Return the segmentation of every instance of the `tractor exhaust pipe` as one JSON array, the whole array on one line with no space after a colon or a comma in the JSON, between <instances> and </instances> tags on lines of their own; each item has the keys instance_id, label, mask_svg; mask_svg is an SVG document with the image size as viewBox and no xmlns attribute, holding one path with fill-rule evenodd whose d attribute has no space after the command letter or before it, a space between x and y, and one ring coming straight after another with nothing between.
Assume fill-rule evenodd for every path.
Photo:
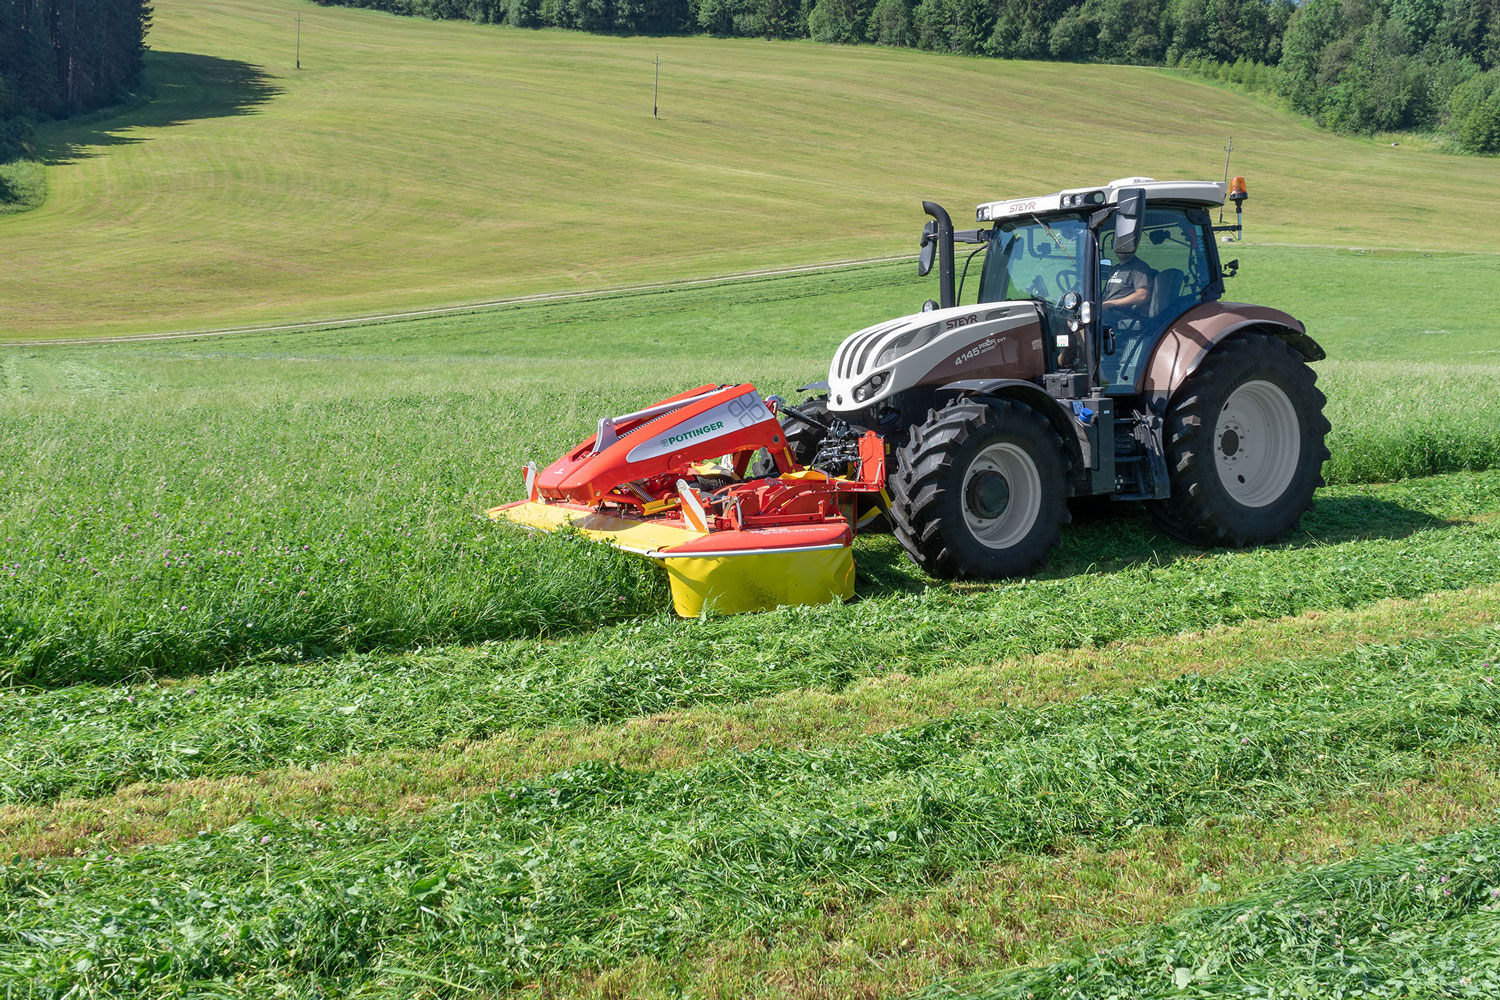
<instances>
[{"instance_id":1,"label":"tractor exhaust pipe","mask_svg":"<svg viewBox=\"0 0 1500 1000\"><path fill-rule=\"evenodd\" d=\"M923 201L924 212L936 221L937 229L935 235L939 258L940 294L940 307L944 309L956 306L954 252L954 231L951 218L944 208L935 202Z\"/></svg>"}]
</instances>

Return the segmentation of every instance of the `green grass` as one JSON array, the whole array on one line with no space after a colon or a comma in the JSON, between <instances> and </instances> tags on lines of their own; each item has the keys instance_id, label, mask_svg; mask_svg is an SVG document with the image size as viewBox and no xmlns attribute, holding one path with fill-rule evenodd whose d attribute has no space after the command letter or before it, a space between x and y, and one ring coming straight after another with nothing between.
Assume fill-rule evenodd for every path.
<instances>
[{"instance_id":1,"label":"green grass","mask_svg":"<svg viewBox=\"0 0 1500 1000\"><path fill-rule=\"evenodd\" d=\"M590 432L596 419L703 381L749 380L790 397L852 329L914 309L933 289L904 264L294 333L0 352L0 854L26 859L0 867L0 980L30 995L484 995L860 997L928 985L1010 990L1002 969L1081 954L1060 976L1090 974L1086 947L1221 954L1260 892L1363 913L1399 854L1376 854L1355 878L1296 874L1311 859L1495 822L1495 568L1500 565L1500 358L1486 304L1500 295L1500 263L1474 163L1323 135L1231 97L1258 238L1430 247L1376 252L1246 244L1229 297L1287 308L1329 351L1317 368L1334 427L1319 505L1285 543L1251 551L1193 550L1159 536L1139 508L1080 512L1048 567L1033 580L954 584L924 579L888 537L860 538L855 603L687 622L672 618L652 567L574 538L532 538L486 522L484 509L519 494L519 465L554 456ZM305 316L905 249L921 194L963 205L1000 190L1051 188L1058 156L931 157L932 125L1065 152L1084 177L1217 172L1202 122L1223 110L1224 93L1139 69L1009 64L795 44L598 38L418 22L291 3L162 2L151 65L158 102L53 128L48 202L0 223L14 266L0 277L0 329L44 336ZM1358 950L1367 968L1442 964L1492 944L1490 919L1441 899L1415 902ZM1254 983L1333 990L1348 969L1308 956L1348 929L1308 920L1258 939ZM685 103L658 124L620 117L658 44ZM1194 901L1204 873L1247 901L1242 908L1155 925ZM284 69L286 28L303 12L306 71ZM1167 988L1113 964L1123 995ZM577 220L577 244L558 254L557 219Z\"/></svg>"},{"instance_id":2,"label":"green grass","mask_svg":"<svg viewBox=\"0 0 1500 1000\"><path fill-rule=\"evenodd\" d=\"M555 455L587 434L603 412L623 412L699 381L748 379L785 394L820 374L842 333L918 301L925 288L903 265L316 333L89 349L14 350L0 356L0 446L10 458L0 468L0 669L14 681L51 686L199 673L255 659L297 662L330 654L551 635L652 612L663 605L661 582L645 565L570 539L532 539L485 523L483 510L518 493L520 464ZM1500 404L1491 336L1469 299L1500 287L1500 257L1398 255L1374 258L1331 251L1247 248L1244 294L1299 311L1333 356L1322 365L1334 429L1328 479L1351 485L1425 474L1491 468L1500 450ZM1300 544L1418 530L1433 516L1456 517L1490 509L1480 487L1455 481L1434 490L1474 494L1467 509L1425 494L1404 512L1397 494L1330 494L1326 511L1309 518ZM1063 585L1092 564L1123 569L1189 555L1136 519L1127 533L1072 527L1051 575ZM860 543L861 592L877 610L928 588L885 539ZM1365 312L1346 306L1361 277L1381 291L1383 335L1371 334ZM937 590L959 634L968 590ZM1299 281L1311 270L1339 294L1330 299ZM1420 308L1402 305L1424 288L1442 292Z\"/></svg>"},{"instance_id":3,"label":"green grass","mask_svg":"<svg viewBox=\"0 0 1500 1000\"><path fill-rule=\"evenodd\" d=\"M1334 491L1307 524L1307 540L1299 546L1201 558L1151 537L1141 520L1129 528L1149 541L1099 557L1118 521L1079 532L1052 571L1036 581L929 591L896 567L862 586L867 598L856 606L801 609L702 623L682 623L663 613L566 641L505 643L398 658L377 655L306 664L258 664L181 684L73 688L31 695L21 692L0 701L0 802L44 802L60 795L95 795L129 783L247 773L267 767L302 766L373 750L425 748L517 730L611 722L687 706L726 704L802 687L835 689L898 664L909 674L1039 652L1158 636L1305 612L1358 607L1379 600L1491 583L1500 552L1500 473L1470 481L1426 480L1410 491ZM1478 525L1448 525L1440 514L1457 509L1487 517ZM886 544L882 567L900 557ZM882 629L892 618L906 623L900 631ZM585 562L572 580L598 568ZM548 572L570 572L559 561ZM1063 619L1059 606L1078 609Z\"/></svg>"},{"instance_id":4,"label":"green grass","mask_svg":"<svg viewBox=\"0 0 1500 1000\"><path fill-rule=\"evenodd\" d=\"M1005 983L974 991L934 987L926 996L1030 1000L1072 1000L1083 996L1181 997L1187 989L1196 997L1295 996L1417 997L1494 997L1500 988L1500 827L1489 826L1279 879L1253 895L1229 903L1191 911L1119 948L1008 977Z\"/></svg>"},{"instance_id":5,"label":"green grass","mask_svg":"<svg viewBox=\"0 0 1500 1000\"><path fill-rule=\"evenodd\" d=\"M42 204L46 197L46 172L42 163L32 160L16 160L0 164L0 216L15 214L33 209Z\"/></svg>"},{"instance_id":6,"label":"green grass","mask_svg":"<svg viewBox=\"0 0 1500 1000\"><path fill-rule=\"evenodd\" d=\"M1496 251L1500 246L1490 163L1326 134L1301 118L1207 84L1144 68L991 61L881 48L701 38L616 38L427 21L286 0L160 0L147 58L151 103L42 129L49 195L42 207L0 221L8 265L0 274L0 336L22 339L176 330L319 317L913 251L924 196L943 200L961 221L977 201L1130 175L1219 177L1225 136L1235 137L1235 171L1250 178L1249 227L1257 240ZM661 120L650 118L652 58L662 56ZM301 16L302 70L292 67L297 16Z\"/></svg>"},{"instance_id":7,"label":"green grass","mask_svg":"<svg viewBox=\"0 0 1500 1000\"><path fill-rule=\"evenodd\" d=\"M753 377L766 388L787 391L816 374L840 333L921 294L904 269L883 268L469 317L289 336L111 349L109 365L96 352L71 350L0 357L7 421L0 435L15 460L0 472L0 659L14 679L46 684L198 672L260 656L290 661L331 653L538 635L596 625L661 606L660 582L637 563L568 540L533 540L484 524L482 509L516 493L520 463L564 450L606 409L622 411L696 380ZM1485 331L1459 298L1407 318L1390 311L1398 335L1372 347L1357 318L1320 305L1292 276L1312 266L1340 284L1376 267L1391 302L1424 286L1491 287L1497 272L1493 258L1415 257L1375 260L1323 251L1259 250L1247 292L1300 309L1334 355L1324 366L1334 427L1329 479L1346 484L1493 466L1500 441ZM900 561L878 542L868 545L866 594L908 586L901 573L884 580L879 567ZM1138 561L1181 551L1140 528L1144 542L1115 556ZM714 360L668 380L658 359L706 353ZM1431 337L1456 364L1411 377L1411 361L1426 361ZM1063 575L1110 554L1085 535ZM579 364L573 342L578 329L588 329L600 361ZM809 336L804 316L812 307L833 331ZM1404 324L1443 324L1428 336ZM605 589L589 583L602 572L616 583Z\"/></svg>"},{"instance_id":8,"label":"green grass","mask_svg":"<svg viewBox=\"0 0 1500 1000\"><path fill-rule=\"evenodd\" d=\"M1284 814L1431 773L1435 760L1464 748L1494 748L1500 695L1486 662L1500 652L1500 637L1491 625L1442 640L1363 648L1335 658L1265 662L1212 678L1189 676L1113 696L1018 710L964 714L846 745L812 750L765 749L730 755L688 770L638 774L605 763L586 764L409 822L309 821L271 816L123 858L98 856L59 864L20 864L4 869L6 916L0 938L0 969L46 995L80 983L91 989L167 990L230 980L255 989L321 985L341 992L400 982L405 975L470 988L520 985L535 975L644 955L677 956L705 934L764 934L835 905L921 891L1012 853L1040 852L1066 836L1121 843L1143 827L1175 828L1217 816Z\"/></svg>"}]
</instances>

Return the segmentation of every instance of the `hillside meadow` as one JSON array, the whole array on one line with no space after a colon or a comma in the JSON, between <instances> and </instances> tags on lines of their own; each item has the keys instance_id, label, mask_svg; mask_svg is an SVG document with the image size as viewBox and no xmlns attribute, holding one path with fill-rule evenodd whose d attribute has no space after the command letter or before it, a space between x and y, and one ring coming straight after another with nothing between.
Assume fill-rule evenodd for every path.
<instances>
[{"instance_id":1,"label":"hillside meadow","mask_svg":"<svg viewBox=\"0 0 1500 1000\"><path fill-rule=\"evenodd\" d=\"M1217 177L1228 133L1253 195L1228 297L1287 309L1324 345L1331 455L1315 508L1276 546L1204 551L1165 539L1137 507L1079 504L1050 563L1032 579L954 583L925 578L887 535L860 536L855 601L733 617L675 618L652 566L576 537L533 537L483 516L521 492L520 465L552 458L611 415L704 381L743 381L794 399L849 331L917 308L935 287L904 261L285 331L138 342L0 347L0 984L14 996L938 998L1496 995L1500 902L1500 686L1500 351L1487 305L1500 298L1500 248L1486 162L1331 136L1242 96L1143 68L1033 64L747 40L618 38L428 22L282 0L159 0L147 68L155 99L46 128L48 200L1 220L0 336L45 341L338 316L910 252L922 196L942 198L961 220L977 199L1131 174ZM649 118L649 62L662 55L663 117ZM303 70L290 66L301 14Z\"/></svg>"},{"instance_id":2,"label":"hillside meadow","mask_svg":"<svg viewBox=\"0 0 1500 1000\"><path fill-rule=\"evenodd\" d=\"M0 271L0 337L16 340L197 329L364 314L391 309L711 275L784 264L885 256L913 251L923 197L941 200L961 222L979 201L1128 176L1220 177L1226 139L1235 138L1234 171L1250 178L1250 229L1259 240L1457 251L1500 250L1491 162L1334 136L1296 116L1214 86L1146 68L984 60L884 48L736 39L603 37L405 18L289 0L159 0L148 45L148 102L48 126L41 132L48 196L41 208L0 219L8 266ZM661 118L651 118L653 60L662 58ZM300 16L302 70L294 67Z\"/></svg>"},{"instance_id":3,"label":"hillside meadow","mask_svg":"<svg viewBox=\"0 0 1500 1000\"><path fill-rule=\"evenodd\" d=\"M1251 551L1189 549L1158 535L1138 509L1079 510L1049 566L1033 580L946 583L923 578L885 535L860 538L855 602L726 618L676 620L650 566L573 538L535 538L483 519L484 508L519 495L521 463L554 456L612 413L700 381L748 379L783 394L819 375L845 332L915 307L931 290L905 263L300 333L10 350L0 354L0 762L0 978L40 996L235 992L367 996L885 996L895 992L1024 996L1080 976L1149 994L1177 989L1177 970L1140 964L1167 949L1204 985L1244 965L1265 985L1342 989L1355 962L1454 983L1490 939L1494 801L1500 482L1496 346L1479 302L1500 292L1500 255L1244 246L1232 296L1280 306L1303 318L1331 355L1317 366L1335 430L1318 504L1286 542ZM1400 878L1425 863L1452 891L1409 893ZM1357 923L1370 899L1390 900L1380 928ZM1327 942L1348 934L1361 943L1327 959Z\"/></svg>"}]
</instances>

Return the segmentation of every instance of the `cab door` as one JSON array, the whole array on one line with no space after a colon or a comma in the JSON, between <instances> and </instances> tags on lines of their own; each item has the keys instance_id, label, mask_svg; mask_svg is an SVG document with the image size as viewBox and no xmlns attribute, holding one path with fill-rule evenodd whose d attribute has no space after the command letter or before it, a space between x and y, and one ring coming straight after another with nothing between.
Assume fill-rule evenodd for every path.
<instances>
[{"instance_id":1,"label":"cab door","mask_svg":"<svg viewBox=\"0 0 1500 1000\"><path fill-rule=\"evenodd\" d=\"M1191 308L1218 295L1213 253L1211 222L1205 209L1153 205L1147 209L1134 261L1120 259L1114 248L1114 220L1108 221L1099 231L1099 284L1102 314L1113 276L1115 288L1137 288L1143 279L1147 294L1140 304L1116 312L1112 324L1100 330L1100 379L1105 391L1116 394L1134 392L1150 354L1168 325ZM1127 268L1133 272L1125 280L1115 271Z\"/></svg>"}]
</instances>

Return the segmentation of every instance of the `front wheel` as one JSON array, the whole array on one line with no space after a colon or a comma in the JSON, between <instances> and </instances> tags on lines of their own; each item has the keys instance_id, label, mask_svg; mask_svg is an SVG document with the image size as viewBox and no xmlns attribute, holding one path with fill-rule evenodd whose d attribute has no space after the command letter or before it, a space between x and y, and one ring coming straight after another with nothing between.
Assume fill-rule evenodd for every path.
<instances>
[{"instance_id":1,"label":"front wheel","mask_svg":"<svg viewBox=\"0 0 1500 1000\"><path fill-rule=\"evenodd\" d=\"M1167 416L1166 445L1171 481L1170 499L1151 504L1153 516L1170 535L1195 544L1242 546L1272 542L1293 529L1310 506L1316 488L1322 484L1321 467L1329 455L1324 442L1330 427L1322 411L1327 400L1316 386L1316 374L1289 345L1273 337L1254 336L1229 340L1217 347L1177 392Z\"/></svg>"},{"instance_id":2,"label":"front wheel","mask_svg":"<svg viewBox=\"0 0 1500 1000\"><path fill-rule=\"evenodd\" d=\"M889 478L895 534L915 563L934 576L991 578L1027 574L1040 566L1060 539L1060 526L1067 517L1067 461L1062 442L1045 418L1027 406L1005 399L977 397L955 400L912 428L908 442L897 453L894 474Z\"/></svg>"}]
</instances>

